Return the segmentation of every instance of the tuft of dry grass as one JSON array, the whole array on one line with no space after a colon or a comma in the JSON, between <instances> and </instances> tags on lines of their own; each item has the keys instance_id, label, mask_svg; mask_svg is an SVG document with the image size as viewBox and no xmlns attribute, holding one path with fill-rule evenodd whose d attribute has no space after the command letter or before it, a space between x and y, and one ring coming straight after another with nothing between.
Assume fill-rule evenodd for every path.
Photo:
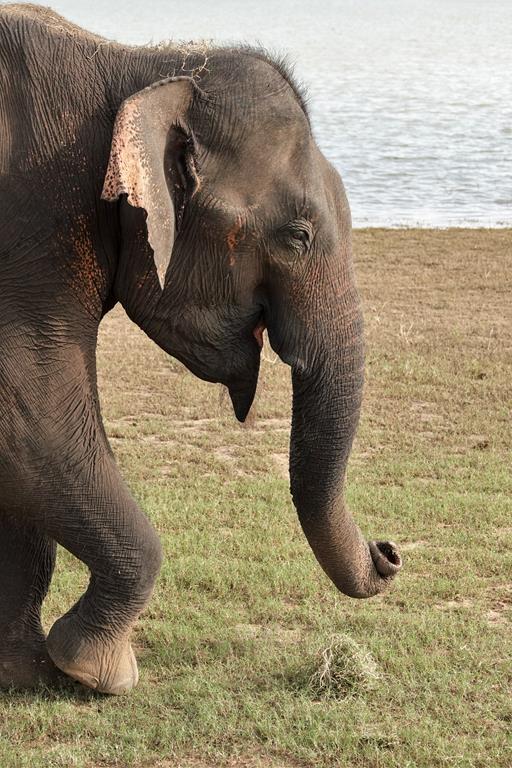
<instances>
[{"instance_id":1,"label":"tuft of dry grass","mask_svg":"<svg viewBox=\"0 0 512 768\"><path fill-rule=\"evenodd\" d=\"M353 694L359 695L370 691L375 687L381 676L376 663L370 652L356 642L353 638L346 634L332 636L327 645L323 646L317 654L317 666L309 681L309 689L314 698L342 700Z\"/></svg>"}]
</instances>

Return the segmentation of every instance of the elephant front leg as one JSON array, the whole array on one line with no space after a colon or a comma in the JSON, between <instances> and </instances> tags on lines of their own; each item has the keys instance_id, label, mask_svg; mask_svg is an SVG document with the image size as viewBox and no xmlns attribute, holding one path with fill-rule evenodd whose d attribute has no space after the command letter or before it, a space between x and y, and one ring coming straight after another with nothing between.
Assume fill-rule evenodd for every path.
<instances>
[{"instance_id":1,"label":"elephant front leg","mask_svg":"<svg viewBox=\"0 0 512 768\"><path fill-rule=\"evenodd\" d=\"M149 601L161 562L161 546L155 531L129 494L111 457L103 452L102 457L94 459L94 468L85 461L79 477L66 475L59 480L55 489L60 491L54 513L44 518L46 532L89 567L91 574L88 590L71 609L53 625L47 639L48 653L58 668L74 679L99 692L117 694L127 692L138 683L137 665L130 643L130 634L136 620Z\"/></svg>"},{"instance_id":2,"label":"elephant front leg","mask_svg":"<svg viewBox=\"0 0 512 768\"><path fill-rule=\"evenodd\" d=\"M45 638L40 619L41 606L48 590L55 562L55 542L44 535L35 527L22 524L13 520L11 515L0 514L0 688L22 688L33 687L39 684L52 684L65 678L54 665L47 652Z\"/></svg>"}]
</instances>

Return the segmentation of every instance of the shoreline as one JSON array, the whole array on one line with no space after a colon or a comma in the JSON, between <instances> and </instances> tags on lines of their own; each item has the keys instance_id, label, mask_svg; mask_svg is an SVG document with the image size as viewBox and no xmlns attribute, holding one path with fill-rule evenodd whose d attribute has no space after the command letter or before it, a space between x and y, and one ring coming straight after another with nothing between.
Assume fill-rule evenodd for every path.
<instances>
[{"instance_id":1,"label":"shoreline","mask_svg":"<svg viewBox=\"0 0 512 768\"><path fill-rule=\"evenodd\" d=\"M374 231L413 232L447 232L451 231L458 232L462 231L473 232L481 232L508 231L512 232L512 223L505 225L496 225L492 226L478 225L473 226L469 225L428 226L412 225L352 225L352 231Z\"/></svg>"}]
</instances>

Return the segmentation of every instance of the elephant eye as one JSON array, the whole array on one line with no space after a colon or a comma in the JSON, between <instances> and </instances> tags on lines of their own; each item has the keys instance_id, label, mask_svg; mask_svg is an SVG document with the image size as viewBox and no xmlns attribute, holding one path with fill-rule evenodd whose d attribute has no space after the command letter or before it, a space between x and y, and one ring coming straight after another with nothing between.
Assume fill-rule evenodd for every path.
<instances>
[{"instance_id":1,"label":"elephant eye","mask_svg":"<svg viewBox=\"0 0 512 768\"><path fill-rule=\"evenodd\" d=\"M313 229L311 223L308 221L303 219L290 222L284 228L287 240L294 249L304 252L308 250L311 245L313 238Z\"/></svg>"}]
</instances>

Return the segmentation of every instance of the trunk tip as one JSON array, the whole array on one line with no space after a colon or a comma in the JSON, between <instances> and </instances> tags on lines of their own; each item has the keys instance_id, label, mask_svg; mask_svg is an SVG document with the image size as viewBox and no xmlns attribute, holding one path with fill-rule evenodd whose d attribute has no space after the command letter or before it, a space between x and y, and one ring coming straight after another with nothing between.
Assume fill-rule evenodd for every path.
<instances>
[{"instance_id":1,"label":"trunk tip","mask_svg":"<svg viewBox=\"0 0 512 768\"><path fill-rule=\"evenodd\" d=\"M385 578L394 577L402 567L402 559L395 543L384 541L370 541L369 546L370 552L376 569L381 577Z\"/></svg>"}]
</instances>

